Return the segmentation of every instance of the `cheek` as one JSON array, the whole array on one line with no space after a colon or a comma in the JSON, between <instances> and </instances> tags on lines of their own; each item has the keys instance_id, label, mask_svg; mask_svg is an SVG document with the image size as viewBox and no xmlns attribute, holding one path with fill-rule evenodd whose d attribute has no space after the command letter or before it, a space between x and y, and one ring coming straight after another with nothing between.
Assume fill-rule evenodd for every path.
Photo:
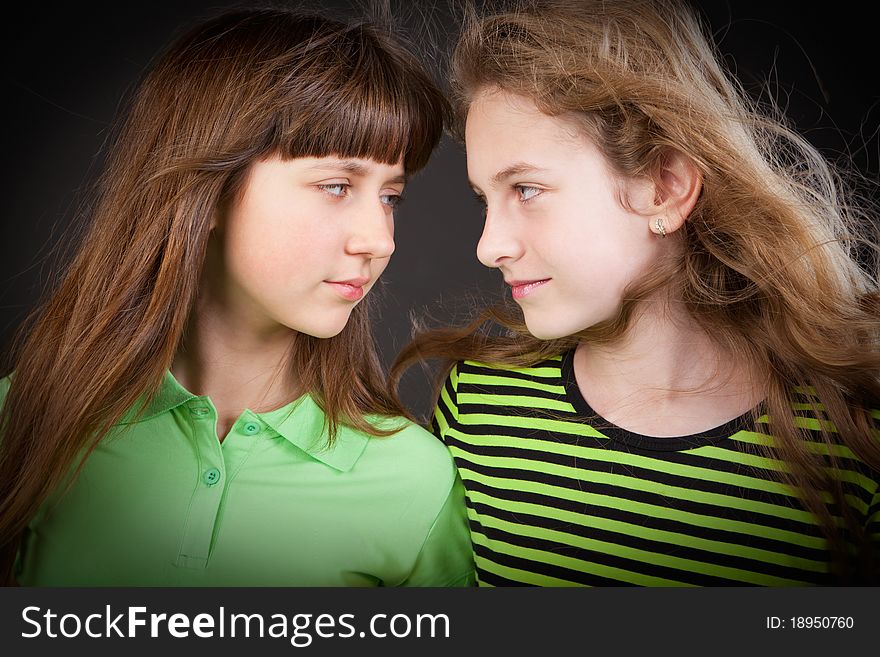
<instances>
[{"instance_id":1,"label":"cheek","mask_svg":"<svg viewBox=\"0 0 880 657\"><path fill-rule=\"evenodd\" d=\"M326 259L331 248L331 237L318 226L309 225L309 222L290 217L278 217L264 216L259 220L238 222L229 232L226 244L227 263L232 270L243 273L247 271L269 275L273 273L280 275L294 271L308 271L314 269L315 265Z\"/></svg>"},{"instance_id":2,"label":"cheek","mask_svg":"<svg viewBox=\"0 0 880 657\"><path fill-rule=\"evenodd\" d=\"M543 252L552 254L557 264L576 287L582 286L593 295L604 296L608 294L617 295L634 279L642 273L652 260L654 251L650 242L640 233L641 223L628 214L606 210L570 222L544 237Z\"/></svg>"}]
</instances>

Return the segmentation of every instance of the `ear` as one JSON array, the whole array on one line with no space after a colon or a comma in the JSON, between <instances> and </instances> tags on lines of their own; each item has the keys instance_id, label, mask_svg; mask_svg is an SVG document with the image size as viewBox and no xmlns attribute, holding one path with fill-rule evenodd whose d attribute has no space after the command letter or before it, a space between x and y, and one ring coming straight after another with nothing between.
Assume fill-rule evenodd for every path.
<instances>
[{"instance_id":1,"label":"ear","mask_svg":"<svg viewBox=\"0 0 880 657\"><path fill-rule=\"evenodd\" d=\"M210 232L220 232L227 223L228 214L235 200L225 195L219 199L210 217Z\"/></svg>"},{"instance_id":2,"label":"ear","mask_svg":"<svg viewBox=\"0 0 880 657\"><path fill-rule=\"evenodd\" d=\"M680 151L669 148L662 158L655 179L655 195L650 227L652 232L659 233L658 219L662 220L662 224L666 234L674 232L682 226L692 211L700 195L702 187L702 175L692 160Z\"/></svg>"}]
</instances>

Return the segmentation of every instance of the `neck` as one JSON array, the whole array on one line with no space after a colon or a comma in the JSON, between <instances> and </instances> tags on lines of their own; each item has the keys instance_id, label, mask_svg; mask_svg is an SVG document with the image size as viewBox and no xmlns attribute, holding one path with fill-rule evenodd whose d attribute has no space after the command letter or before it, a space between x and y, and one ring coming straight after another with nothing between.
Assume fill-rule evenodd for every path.
<instances>
[{"instance_id":1,"label":"neck","mask_svg":"<svg viewBox=\"0 0 880 657\"><path fill-rule=\"evenodd\" d=\"M246 408L256 411L264 411L284 405L296 396L293 378L285 367L287 354L295 334L288 329L270 336L251 333L234 323L221 313L209 308L196 311L190 321L185 339L172 364L172 373L185 388L196 394L209 396L218 408L224 407L235 416Z\"/></svg>"},{"instance_id":2,"label":"neck","mask_svg":"<svg viewBox=\"0 0 880 657\"><path fill-rule=\"evenodd\" d=\"M680 303L660 297L645 302L632 319L629 330L621 339L606 345L580 343L575 353L574 368L579 387L592 408L607 420L632 431L653 436L690 434L713 428L748 411L762 400L762 392L753 371L719 346L689 315Z\"/></svg>"},{"instance_id":3,"label":"neck","mask_svg":"<svg viewBox=\"0 0 880 657\"><path fill-rule=\"evenodd\" d=\"M203 276L198 300L189 318L184 340L176 354L171 368L174 376L185 388L196 394L209 396L222 415L236 417L245 409L261 412L283 406L301 394L287 364L287 356L297 333L291 328L266 320L264 314L240 301L240 296L231 291L209 257Z\"/></svg>"}]
</instances>

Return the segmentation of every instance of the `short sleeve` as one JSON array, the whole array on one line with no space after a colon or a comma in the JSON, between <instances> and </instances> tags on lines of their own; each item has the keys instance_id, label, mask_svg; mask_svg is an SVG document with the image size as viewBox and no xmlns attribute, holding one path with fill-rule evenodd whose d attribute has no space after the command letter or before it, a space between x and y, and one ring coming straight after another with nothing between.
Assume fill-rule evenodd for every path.
<instances>
[{"instance_id":1,"label":"short sleeve","mask_svg":"<svg viewBox=\"0 0 880 657\"><path fill-rule=\"evenodd\" d=\"M457 363L449 373L440 391L431 424L431 430L440 440L446 443L446 437L450 428L455 426L458 421L458 406L457 399L458 371L459 367Z\"/></svg>"},{"instance_id":2,"label":"short sleeve","mask_svg":"<svg viewBox=\"0 0 880 657\"><path fill-rule=\"evenodd\" d=\"M460 478L456 475L451 489L421 548L412 571L401 586L426 587L453 587L472 586L475 581L475 571L464 496L464 489Z\"/></svg>"}]
</instances>

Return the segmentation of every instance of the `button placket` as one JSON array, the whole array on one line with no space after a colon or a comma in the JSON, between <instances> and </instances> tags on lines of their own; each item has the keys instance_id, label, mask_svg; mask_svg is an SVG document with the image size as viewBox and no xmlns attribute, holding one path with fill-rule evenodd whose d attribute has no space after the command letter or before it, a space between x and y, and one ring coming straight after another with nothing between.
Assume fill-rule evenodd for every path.
<instances>
[{"instance_id":1,"label":"button placket","mask_svg":"<svg viewBox=\"0 0 880 657\"><path fill-rule=\"evenodd\" d=\"M219 469L215 468L211 468L204 471L203 476L203 482L209 486L215 485L220 481L221 477L221 473Z\"/></svg>"},{"instance_id":2,"label":"button placket","mask_svg":"<svg viewBox=\"0 0 880 657\"><path fill-rule=\"evenodd\" d=\"M198 461L200 468L198 479L193 491L177 560L177 566L189 568L206 568L215 531L215 527L223 497L225 485L217 485L223 483L225 466L223 451L220 444L216 439L215 414L209 400L196 398L189 408L194 436L194 446L198 453Z\"/></svg>"},{"instance_id":3,"label":"button placket","mask_svg":"<svg viewBox=\"0 0 880 657\"><path fill-rule=\"evenodd\" d=\"M242 429L243 433L247 435L254 435L260 432L262 429L261 425L257 422L253 421L248 421L243 424Z\"/></svg>"}]
</instances>

